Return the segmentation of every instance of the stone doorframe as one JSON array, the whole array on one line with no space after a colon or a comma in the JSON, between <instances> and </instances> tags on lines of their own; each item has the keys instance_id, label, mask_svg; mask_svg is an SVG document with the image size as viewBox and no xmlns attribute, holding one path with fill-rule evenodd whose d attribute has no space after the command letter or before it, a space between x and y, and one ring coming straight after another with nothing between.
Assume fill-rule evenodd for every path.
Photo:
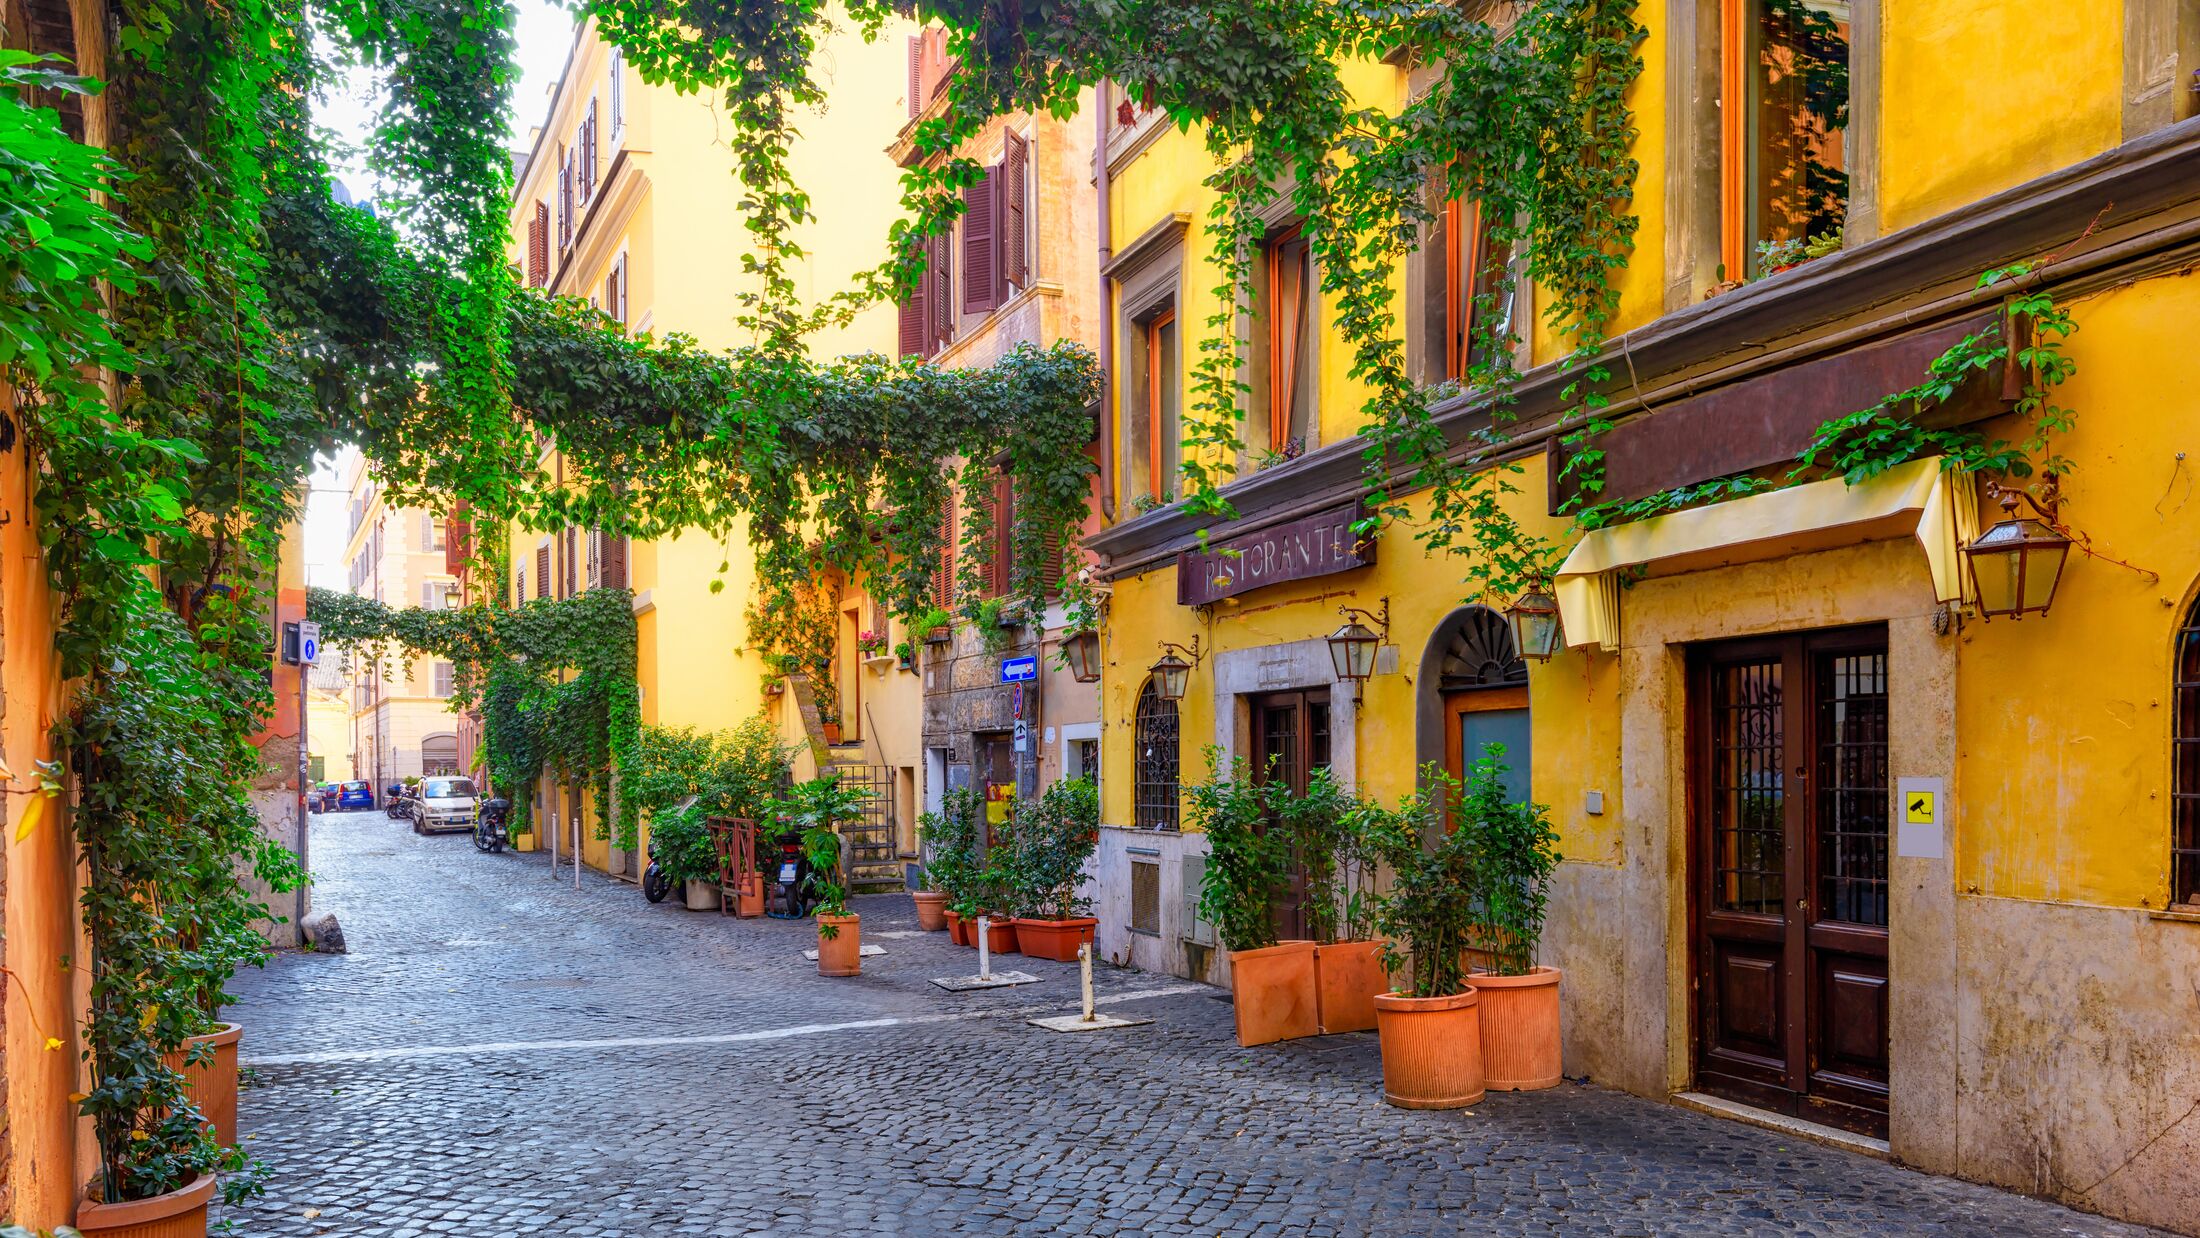
<instances>
[{"instance_id":1,"label":"stone doorframe","mask_svg":"<svg viewBox=\"0 0 2200 1238\"><path fill-rule=\"evenodd\" d=\"M1326 638L1309 639L1214 654L1213 689L1214 742L1226 757L1252 756L1241 744L1251 733L1251 718L1246 696L1264 693L1321 688L1330 688L1331 768L1342 786L1357 788L1356 716L1358 709L1349 684L1337 681ZM1187 768L1194 770L1195 780L1206 775L1195 759Z\"/></svg>"},{"instance_id":2,"label":"stone doorframe","mask_svg":"<svg viewBox=\"0 0 2200 1238\"><path fill-rule=\"evenodd\" d=\"M1687 647L1695 642L1883 622L1889 634L1889 788L1903 776L1941 776L1950 793L1941 858L1918 859L1889 854L1890 1142L1896 1157L1928 1167L1953 1163L1957 1087L1955 906L1952 855L1962 797L1955 779L1954 701L1957 636L1935 634L1939 608L1914 543L1904 539L1640 581L1622 602L1620 766L1625 847L1618 881L1627 931L1619 946L1621 1049L1604 1067L1626 1090L1659 1098L1691 1087L1693 1018L1690 977Z\"/></svg>"}]
</instances>

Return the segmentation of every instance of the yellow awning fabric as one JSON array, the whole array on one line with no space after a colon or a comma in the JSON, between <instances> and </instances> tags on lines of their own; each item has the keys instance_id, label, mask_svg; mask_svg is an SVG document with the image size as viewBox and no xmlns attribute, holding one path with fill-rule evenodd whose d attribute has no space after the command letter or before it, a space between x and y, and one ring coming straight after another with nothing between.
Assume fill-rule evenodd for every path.
<instances>
[{"instance_id":1,"label":"yellow awning fabric","mask_svg":"<svg viewBox=\"0 0 2200 1238\"><path fill-rule=\"evenodd\" d=\"M1915 536L1922 547L1938 601L1968 600L1971 583L1962 568L1960 547L1978 533L1977 489L1967 474L1943 472L1941 456L1900 465L1854 487L1837 477L1590 532L1576 545L1559 570L1555 588L1568 645L1619 649L1620 570L1651 565L1662 573L1696 570L1881 539Z\"/></svg>"}]
</instances>

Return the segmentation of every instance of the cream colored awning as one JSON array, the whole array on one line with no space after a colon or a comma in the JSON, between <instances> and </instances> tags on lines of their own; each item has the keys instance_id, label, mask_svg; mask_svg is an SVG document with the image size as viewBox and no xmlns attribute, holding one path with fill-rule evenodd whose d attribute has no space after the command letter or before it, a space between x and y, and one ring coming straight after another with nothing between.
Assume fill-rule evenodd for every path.
<instances>
[{"instance_id":1,"label":"cream colored awning","mask_svg":"<svg viewBox=\"0 0 2200 1238\"><path fill-rule=\"evenodd\" d=\"M1593 531L1575 546L1558 572L1555 589L1568 645L1619 648L1620 571L1650 566L1660 574L1697 570L1876 540L1915 536L1923 549L1937 599L1946 603L1969 598L1972 584L1962 568L1960 549L1978 531L1977 490L1968 474L1944 472L1940 456L1900 465L1853 487L1838 477Z\"/></svg>"}]
</instances>

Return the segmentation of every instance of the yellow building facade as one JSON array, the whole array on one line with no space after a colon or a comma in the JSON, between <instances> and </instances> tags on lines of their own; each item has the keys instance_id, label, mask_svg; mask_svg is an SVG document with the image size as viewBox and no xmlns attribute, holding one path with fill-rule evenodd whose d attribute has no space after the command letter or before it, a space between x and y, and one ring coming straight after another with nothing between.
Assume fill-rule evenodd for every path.
<instances>
[{"instance_id":1,"label":"yellow building facade","mask_svg":"<svg viewBox=\"0 0 2200 1238\"><path fill-rule=\"evenodd\" d=\"M2200 13L2157 0L2040 10L2003 2L1679 0L1640 6L1643 69L1633 89L1636 239L1618 288L1606 478L1619 498L1738 475L1773 479L1769 492L1584 534L1562 509L1562 343L1534 319L1535 290L1522 282L1511 309L1523 343L1504 506L1527 532L1559 539L1566 647L1543 663L1520 656L1499 598L1474 595L1457 558L1429 555L1402 523L1355 547L1362 400L1325 304L1302 304L1315 341L1292 398L1281 401L1264 323L1250 326L1248 456L1227 492L1240 518L1210 531L1243 559L1206 558L1180 512L1178 432L1199 331L1214 307L1202 139L1126 108L1101 157L1112 320L1109 484L1121 521L1091 539L1106 578L1100 946L1110 957L1219 981L1228 967L1193 907L1206 843L1182 821L1181 786L1206 778L1204 752L1328 767L1368 795L1390 798L1493 739L1563 836L1541 961L1563 969L1565 1072L1656 1098L1841 1127L1906 1162L2176 1229L2200 1214L2200 1026L2190 1000L2200 946L2200 531L2190 456L2200 429L2187 335L2200 301L2191 266L2200 213L2200 132L2190 87ZM2052 522L2076 538L2046 613L1987 620L1962 548L2002 516L1976 476L1915 462L1860 485L1783 483L1817 426L1923 380L1927 364L1972 333L2001 331L2006 296L2039 288L2071 313L2074 375L2051 394L2077 417L2053 448L2070 460ZM1720 107L1772 116L1798 9L1845 71L1845 124L1782 150L1722 124ZM1763 221L1768 165L1784 157L1831 167L1845 187L1816 257ZM1994 370L1960 386L1939 421L2021 441L2030 426L2012 410L2026 376ZM1396 275L1409 358L1425 380L1445 373L1426 254ZM1346 605L1383 620L1374 675L1359 687L1337 678L1326 642ZM1418 86L1410 68L1368 62L1346 73L1360 101L1399 107ZM1197 653L1183 699L1164 700L1149 669L1171 645ZM1471 391L1437 406L1453 442L1488 419ZM1279 200L1261 258L1289 270L1293 219ZM1981 289L1982 273L2022 261L2038 273Z\"/></svg>"},{"instance_id":2,"label":"yellow building facade","mask_svg":"<svg viewBox=\"0 0 2200 1238\"><path fill-rule=\"evenodd\" d=\"M724 122L712 100L649 84L585 21L526 152L517 153L512 213L513 261L526 285L586 299L634 333L683 333L713 349L749 342L738 322L746 242ZM633 589L643 723L725 730L762 711L775 718L790 743L800 744L796 775L807 776L818 766L796 699L749 641L744 613L756 596L756 574L744 527L721 539L698 531L631 545L581 529L533 530L515 526L506 531L510 566L502 587L509 602L564 597L603 584ZM831 106L803 119L788 161L793 177L810 194L817 218L796 231L807 255L792 267L801 296L814 302L832 296L886 256L888 228L899 212L898 169L885 152L906 117L904 32L890 29L873 43L845 24L820 50L818 66ZM858 582L835 581L847 630L836 656L833 687L851 698L839 744L823 744L828 762L859 765L881 789L909 782L891 812L913 826L919 700L914 678L865 664L857 639L879 623ZM576 841L586 864L633 879L646 863L646 832L632 855L599 838L594 803L585 786L553 786L548 776L533 792L539 838L568 858ZM893 352L894 307L881 304L812 337L817 356ZM563 460L546 440L537 467L562 478Z\"/></svg>"}]
</instances>

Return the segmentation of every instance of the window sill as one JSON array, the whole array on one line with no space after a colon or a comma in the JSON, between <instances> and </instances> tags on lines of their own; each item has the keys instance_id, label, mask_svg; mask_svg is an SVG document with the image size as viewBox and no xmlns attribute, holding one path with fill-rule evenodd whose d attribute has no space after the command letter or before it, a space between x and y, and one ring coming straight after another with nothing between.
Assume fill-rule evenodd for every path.
<instances>
[{"instance_id":1,"label":"window sill","mask_svg":"<svg viewBox=\"0 0 2200 1238\"><path fill-rule=\"evenodd\" d=\"M2176 908L2153 910L2148 913L2150 919L2157 921L2180 922L2200 926L2200 907L2186 904Z\"/></svg>"}]
</instances>

